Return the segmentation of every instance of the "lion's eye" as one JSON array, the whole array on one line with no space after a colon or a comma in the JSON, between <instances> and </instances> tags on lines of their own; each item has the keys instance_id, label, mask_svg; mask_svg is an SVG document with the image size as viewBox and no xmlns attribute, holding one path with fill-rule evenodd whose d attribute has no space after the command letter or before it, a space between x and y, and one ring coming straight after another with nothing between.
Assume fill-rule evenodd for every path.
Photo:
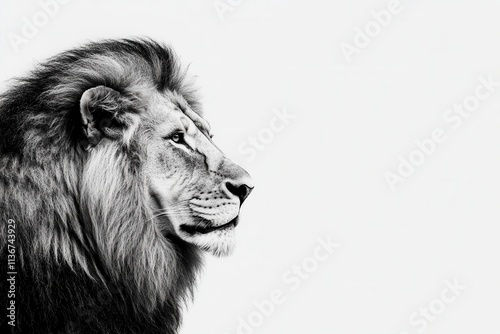
<instances>
[{"instance_id":1,"label":"lion's eye","mask_svg":"<svg viewBox=\"0 0 500 334\"><path fill-rule=\"evenodd\" d=\"M176 133L171 136L171 140L176 143L180 143L184 142L184 134L180 132L179 132L177 133Z\"/></svg>"}]
</instances>

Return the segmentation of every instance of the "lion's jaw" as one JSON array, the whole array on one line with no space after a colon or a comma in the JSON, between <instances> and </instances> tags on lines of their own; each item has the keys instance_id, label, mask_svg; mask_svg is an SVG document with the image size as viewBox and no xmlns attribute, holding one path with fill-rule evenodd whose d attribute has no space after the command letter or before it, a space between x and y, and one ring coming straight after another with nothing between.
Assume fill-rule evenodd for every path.
<instances>
[{"instance_id":1,"label":"lion's jaw","mask_svg":"<svg viewBox=\"0 0 500 334\"><path fill-rule=\"evenodd\" d=\"M235 228L237 224L241 204L253 188L250 177L246 171L225 157L221 151L212 142L208 123L183 103L178 96L172 95L167 97L160 97L154 107L149 110L150 116L147 122L141 129L147 132L147 158L145 164L145 173L147 177L155 215L163 234L167 237L172 234L202 249L218 256L229 255L234 248ZM175 136L181 134L181 138Z\"/></svg>"},{"instance_id":2,"label":"lion's jaw","mask_svg":"<svg viewBox=\"0 0 500 334\"><path fill-rule=\"evenodd\" d=\"M204 197L207 193L202 191L188 199L182 199L176 196L175 181L171 183L166 180L153 180L150 189L154 205L157 209L156 220L164 236L175 235L183 240L217 256L223 256L231 254L235 245L235 228L238 223L239 210L240 204L226 198L222 199L223 195L214 190L209 194L216 196ZM185 191L186 197L191 193Z\"/></svg>"}]
</instances>

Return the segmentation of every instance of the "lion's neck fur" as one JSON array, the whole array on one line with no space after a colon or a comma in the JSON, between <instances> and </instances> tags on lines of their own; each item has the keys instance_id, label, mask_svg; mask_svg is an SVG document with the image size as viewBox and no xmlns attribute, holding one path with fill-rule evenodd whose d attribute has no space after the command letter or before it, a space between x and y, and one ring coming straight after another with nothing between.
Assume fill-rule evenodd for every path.
<instances>
[{"instance_id":1,"label":"lion's neck fur","mask_svg":"<svg viewBox=\"0 0 500 334\"><path fill-rule=\"evenodd\" d=\"M4 175L0 201L3 221L14 219L18 227L17 251L20 256L18 303L23 306L18 317L19 328L30 330L39 328L68 330L68 326L83 328L88 332L105 329L107 333L160 332L174 333L180 322L180 309L185 298L190 295L200 263L200 256L197 249L175 237L167 238L161 235L152 218L140 173L130 163L126 154L117 154L118 148L110 144L91 153L87 161L67 158L56 164L49 165L35 159L3 158L0 173ZM38 309L47 311L43 317L35 312L23 312L23 310ZM117 321L129 328L116 330ZM77 171L83 171L80 178Z\"/></svg>"},{"instance_id":2,"label":"lion's neck fur","mask_svg":"<svg viewBox=\"0 0 500 334\"><path fill-rule=\"evenodd\" d=\"M18 227L17 250L20 257L18 303L23 306L18 317L19 328L30 330L39 328L68 330L67 326L86 329L81 333L94 331L111 333L158 332L174 333L180 322L180 309L185 298L190 295L200 263L200 257L197 249L175 237L167 238L161 235L152 217L140 172L129 162L129 157L113 144L109 143L94 151L85 160L67 153L62 160L48 152L41 154L42 146L32 152L26 151L23 159L3 158L0 174L4 176L1 197L3 221L14 219ZM38 309L47 311L43 317L35 312L23 312L22 310ZM128 329L115 327L117 323L127 324ZM48 164L50 159L60 162Z\"/></svg>"}]
</instances>

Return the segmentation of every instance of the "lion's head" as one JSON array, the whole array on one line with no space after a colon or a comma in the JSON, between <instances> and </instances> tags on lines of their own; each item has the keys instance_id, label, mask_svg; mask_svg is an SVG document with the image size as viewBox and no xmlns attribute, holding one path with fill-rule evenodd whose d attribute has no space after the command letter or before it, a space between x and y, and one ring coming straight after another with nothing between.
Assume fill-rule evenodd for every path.
<instances>
[{"instance_id":1,"label":"lion's head","mask_svg":"<svg viewBox=\"0 0 500 334\"><path fill-rule=\"evenodd\" d=\"M233 249L234 230L237 224L240 207L253 188L250 177L247 172L224 156L220 149L214 144L209 124L198 114L192 108L180 94L169 91L159 92L154 89L141 90L142 96L123 96L114 89L104 86L97 86L89 89L83 93L80 104L83 124L87 141L83 141L90 152L90 164L94 155L100 157L102 151L106 154L120 146L125 147L134 141L140 160L140 169L148 192L144 194L154 209L151 223L156 223L165 236L175 235L184 240L216 255L226 255Z\"/></svg>"},{"instance_id":2,"label":"lion's head","mask_svg":"<svg viewBox=\"0 0 500 334\"><path fill-rule=\"evenodd\" d=\"M181 302L192 289L200 262L200 249L219 255L227 254L232 250L234 234L241 205L253 187L248 173L227 158L213 142L209 124L203 117L196 94L187 82L172 50L152 40L136 40L113 40L94 43L55 56L15 83L0 99L0 217L4 222L15 221L18 227L16 241L21 287L15 300L22 306L17 315L19 332L67 332L70 324L85 333L174 333L180 322ZM2 252L7 252L7 231L3 223L0 234Z\"/></svg>"}]
</instances>

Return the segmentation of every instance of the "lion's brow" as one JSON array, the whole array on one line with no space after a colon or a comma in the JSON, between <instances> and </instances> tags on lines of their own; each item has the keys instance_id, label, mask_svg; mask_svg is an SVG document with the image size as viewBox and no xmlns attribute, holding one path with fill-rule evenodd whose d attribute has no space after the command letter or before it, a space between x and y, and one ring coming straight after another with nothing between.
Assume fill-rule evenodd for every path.
<instances>
[{"instance_id":1,"label":"lion's brow","mask_svg":"<svg viewBox=\"0 0 500 334\"><path fill-rule=\"evenodd\" d=\"M198 129L203 133L209 137L212 137L210 124L198 114L191 109L189 108L181 108L181 109L186 116L190 118Z\"/></svg>"}]
</instances>

